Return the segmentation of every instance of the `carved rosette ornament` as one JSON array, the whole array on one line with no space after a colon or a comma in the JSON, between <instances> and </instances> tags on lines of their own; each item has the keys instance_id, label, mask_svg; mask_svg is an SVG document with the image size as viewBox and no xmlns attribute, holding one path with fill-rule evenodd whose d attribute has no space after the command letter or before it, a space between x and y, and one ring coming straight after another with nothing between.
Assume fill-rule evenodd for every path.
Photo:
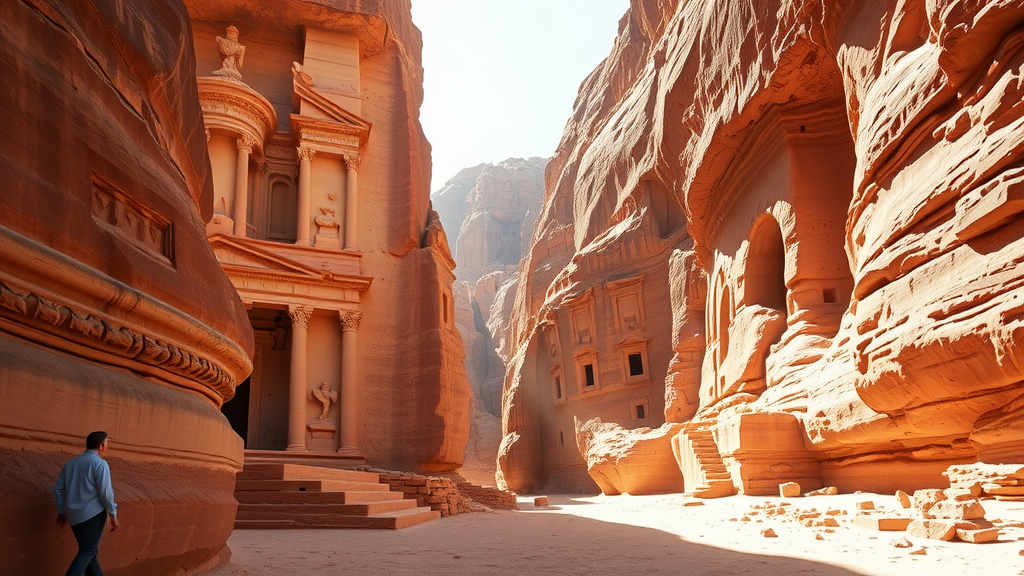
<instances>
[{"instance_id":1,"label":"carved rosette ornament","mask_svg":"<svg viewBox=\"0 0 1024 576\"><path fill-rule=\"evenodd\" d=\"M358 331L359 325L361 320L362 314L361 312L351 311L339 311L339 318L343 332L354 332Z\"/></svg>"},{"instance_id":2,"label":"carved rosette ornament","mask_svg":"<svg viewBox=\"0 0 1024 576\"><path fill-rule=\"evenodd\" d=\"M313 149L308 147L300 147L295 150L297 150L297 161L301 163L302 161L311 162L317 152Z\"/></svg>"},{"instance_id":3,"label":"carved rosette ornament","mask_svg":"<svg viewBox=\"0 0 1024 576\"><path fill-rule=\"evenodd\" d=\"M241 134L236 140L236 146L239 151L245 151L246 153L251 155L256 145L256 141L253 137L246 134Z\"/></svg>"},{"instance_id":4,"label":"carved rosette ornament","mask_svg":"<svg viewBox=\"0 0 1024 576\"><path fill-rule=\"evenodd\" d=\"M346 154L343 157L345 163L348 170L358 172L361 159L360 155L350 155Z\"/></svg>"},{"instance_id":5,"label":"carved rosette ornament","mask_svg":"<svg viewBox=\"0 0 1024 576\"><path fill-rule=\"evenodd\" d=\"M288 305L288 314L292 321L292 326L306 328L308 325L308 321L313 312L313 308L308 306L294 305Z\"/></svg>"}]
</instances>

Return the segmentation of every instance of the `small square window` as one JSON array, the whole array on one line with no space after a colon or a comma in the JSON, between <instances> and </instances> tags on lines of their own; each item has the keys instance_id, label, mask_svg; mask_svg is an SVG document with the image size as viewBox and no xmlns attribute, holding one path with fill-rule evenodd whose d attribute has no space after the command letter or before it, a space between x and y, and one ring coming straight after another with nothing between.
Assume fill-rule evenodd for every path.
<instances>
[{"instance_id":1,"label":"small square window","mask_svg":"<svg viewBox=\"0 0 1024 576\"><path fill-rule=\"evenodd\" d=\"M639 376L644 374L643 361L641 353L633 353L628 355L629 371L629 376Z\"/></svg>"},{"instance_id":2,"label":"small square window","mask_svg":"<svg viewBox=\"0 0 1024 576\"><path fill-rule=\"evenodd\" d=\"M637 420L644 419L646 418L646 409L644 404L637 404L635 407L635 416Z\"/></svg>"},{"instance_id":3,"label":"small square window","mask_svg":"<svg viewBox=\"0 0 1024 576\"><path fill-rule=\"evenodd\" d=\"M587 387L593 387L595 384L595 379L594 368L593 364L585 364L584 367L585 381L584 385Z\"/></svg>"},{"instance_id":4,"label":"small square window","mask_svg":"<svg viewBox=\"0 0 1024 576\"><path fill-rule=\"evenodd\" d=\"M823 290L823 301L830 304L837 302L837 294L835 288L827 288Z\"/></svg>"}]
</instances>

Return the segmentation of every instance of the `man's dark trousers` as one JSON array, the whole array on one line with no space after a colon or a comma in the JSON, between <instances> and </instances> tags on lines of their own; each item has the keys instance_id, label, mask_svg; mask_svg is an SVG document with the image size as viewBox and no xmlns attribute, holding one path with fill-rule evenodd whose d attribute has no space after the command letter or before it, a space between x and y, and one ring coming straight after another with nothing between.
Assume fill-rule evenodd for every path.
<instances>
[{"instance_id":1,"label":"man's dark trousers","mask_svg":"<svg viewBox=\"0 0 1024 576\"><path fill-rule=\"evenodd\" d=\"M65 576L81 576L85 574L92 576L104 576L97 560L98 546L104 529L107 516L106 510L87 520L71 527L79 546L79 550Z\"/></svg>"}]
</instances>

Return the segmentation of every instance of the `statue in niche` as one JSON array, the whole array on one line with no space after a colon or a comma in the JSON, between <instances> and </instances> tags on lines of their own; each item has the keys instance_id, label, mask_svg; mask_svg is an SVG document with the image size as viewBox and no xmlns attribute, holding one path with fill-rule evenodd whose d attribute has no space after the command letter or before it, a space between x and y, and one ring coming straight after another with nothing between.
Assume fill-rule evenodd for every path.
<instances>
[{"instance_id":1,"label":"statue in niche","mask_svg":"<svg viewBox=\"0 0 1024 576\"><path fill-rule=\"evenodd\" d=\"M243 81L242 80L241 70L243 63L245 51L245 46L238 42L239 32L237 28L233 26L228 26L225 33L226 37L217 36L216 39L220 55L222 59L222 68L212 73L212 76L216 77L225 78L239 82Z\"/></svg>"},{"instance_id":2,"label":"statue in niche","mask_svg":"<svg viewBox=\"0 0 1024 576\"><path fill-rule=\"evenodd\" d=\"M330 386L327 382L323 382L319 388L312 389L311 396L323 405L321 414L314 419L314 422L322 422L326 421L332 404L337 402L338 396L338 392L330 390Z\"/></svg>"},{"instance_id":3,"label":"statue in niche","mask_svg":"<svg viewBox=\"0 0 1024 576\"><path fill-rule=\"evenodd\" d=\"M341 248L339 235L340 227L340 223L336 217L337 213L335 209L329 206L318 207L322 215L314 217L314 221L318 228L316 236L314 239L314 246L325 247ZM337 200L338 196L333 192L328 194L328 198L332 203Z\"/></svg>"}]
</instances>

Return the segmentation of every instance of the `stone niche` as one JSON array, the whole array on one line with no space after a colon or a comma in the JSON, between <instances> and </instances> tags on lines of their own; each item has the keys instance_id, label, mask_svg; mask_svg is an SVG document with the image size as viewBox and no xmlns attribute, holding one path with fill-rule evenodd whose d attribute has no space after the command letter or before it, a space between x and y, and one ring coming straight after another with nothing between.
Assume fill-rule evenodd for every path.
<instances>
[{"instance_id":1,"label":"stone niche","mask_svg":"<svg viewBox=\"0 0 1024 576\"><path fill-rule=\"evenodd\" d=\"M62 574L78 549L69 529L56 527L52 489L64 461L82 452L87 433L103 429L111 435L108 458L123 524L114 537L104 539L101 556L104 568L113 574L191 574L225 561L237 504L233 497L234 477L242 463L242 444L218 410L251 371L252 337L242 304L207 246L204 221L212 215L212 191L186 11L179 3L60 1L29 1L0 3L0 69L5 79L0 101L6 117L0 128L0 175L6 186L0 197L0 463L0 561L9 574Z\"/></svg>"}]
</instances>

